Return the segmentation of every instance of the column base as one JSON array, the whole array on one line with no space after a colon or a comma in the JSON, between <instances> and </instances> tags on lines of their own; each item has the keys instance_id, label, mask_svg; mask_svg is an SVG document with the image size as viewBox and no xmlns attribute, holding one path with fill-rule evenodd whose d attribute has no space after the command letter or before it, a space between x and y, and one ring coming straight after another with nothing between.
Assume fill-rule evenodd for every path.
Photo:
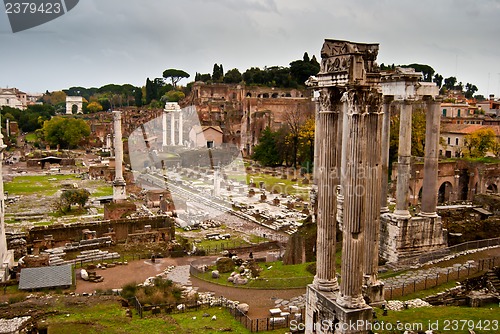
<instances>
[{"instance_id":1,"label":"column base","mask_svg":"<svg viewBox=\"0 0 500 334\"><path fill-rule=\"evenodd\" d=\"M365 289L364 294L367 300L367 302L370 306L375 307L376 307L380 306L386 302L385 300L384 293L384 282L380 281L381 280L377 280L373 282L370 282L366 285L364 287Z\"/></svg>"},{"instance_id":2,"label":"column base","mask_svg":"<svg viewBox=\"0 0 500 334\"><path fill-rule=\"evenodd\" d=\"M339 290L339 286L338 283L337 278L331 279L333 280L328 280L320 279L315 276L313 282L314 287L320 291L331 292L335 292Z\"/></svg>"},{"instance_id":3,"label":"column base","mask_svg":"<svg viewBox=\"0 0 500 334\"><path fill-rule=\"evenodd\" d=\"M381 207L380 212L381 214L386 213L388 213L390 211L388 207L387 206L385 207Z\"/></svg>"},{"instance_id":4,"label":"column base","mask_svg":"<svg viewBox=\"0 0 500 334\"><path fill-rule=\"evenodd\" d=\"M367 307L367 305L362 294L361 294L357 296L346 296L339 293L339 295L336 300L336 302L339 306L350 309L361 309Z\"/></svg>"},{"instance_id":5,"label":"column base","mask_svg":"<svg viewBox=\"0 0 500 334\"><path fill-rule=\"evenodd\" d=\"M424 217L433 218L437 218L438 216L439 215L435 212L421 212L417 215Z\"/></svg>"},{"instance_id":6,"label":"column base","mask_svg":"<svg viewBox=\"0 0 500 334\"><path fill-rule=\"evenodd\" d=\"M395 210L393 214L398 218L403 219L408 219L412 217L409 211L407 210Z\"/></svg>"}]
</instances>

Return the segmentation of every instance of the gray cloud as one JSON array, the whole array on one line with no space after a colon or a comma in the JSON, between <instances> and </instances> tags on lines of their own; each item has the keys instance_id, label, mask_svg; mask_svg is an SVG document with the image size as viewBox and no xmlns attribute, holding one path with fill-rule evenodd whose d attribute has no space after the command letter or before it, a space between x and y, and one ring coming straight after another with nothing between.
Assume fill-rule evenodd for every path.
<instances>
[{"instance_id":1,"label":"gray cloud","mask_svg":"<svg viewBox=\"0 0 500 334\"><path fill-rule=\"evenodd\" d=\"M455 75L464 83L471 82L478 86L481 94L494 93L500 95L500 86L497 76L500 71L500 46L497 42L500 1L494 0L471 1L461 0L420 1L384 0L377 1L359 0L346 1L334 0L189 0L180 1L163 0L84 0L64 16L34 29L12 34L5 15L0 13L0 44L2 48L0 67L0 86L15 86L27 91L57 90L73 86L99 86L109 83L130 83L143 86L147 77L159 77L165 68L182 68L193 76L197 72L211 72L214 63L223 63L225 71L237 67L242 71L252 66L288 65L290 61L301 58L304 52L318 56L324 38L335 38L380 43L379 63L400 64L415 62L428 64L445 77Z\"/></svg>"}]
</instances>

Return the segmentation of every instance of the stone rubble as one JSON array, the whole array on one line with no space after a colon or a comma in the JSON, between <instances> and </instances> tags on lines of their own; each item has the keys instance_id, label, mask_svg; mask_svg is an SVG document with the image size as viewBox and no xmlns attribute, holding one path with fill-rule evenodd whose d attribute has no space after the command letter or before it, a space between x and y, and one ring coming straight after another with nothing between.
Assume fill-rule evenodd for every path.
<instances>
[{"instance_id":1,"label":"stone rubble","mask_svg":"<svg viewBox=\"0 0 500 334\"><path fill-rule=\"evenodd\" d=\"M400 311L407 308L409 309L414 308L428 307L432 307L432 305L426 302L421 299L418 298L416 299L405 301L393 300L387 301L386 306L388 310L396 311Z\"/></svg>"}]
</instances>

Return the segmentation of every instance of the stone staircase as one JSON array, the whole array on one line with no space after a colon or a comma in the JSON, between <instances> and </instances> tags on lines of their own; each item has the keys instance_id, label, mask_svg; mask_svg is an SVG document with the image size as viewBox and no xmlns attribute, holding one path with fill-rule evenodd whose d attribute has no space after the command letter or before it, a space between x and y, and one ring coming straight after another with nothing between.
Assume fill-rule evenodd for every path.
<instances>
[{"instance_id":1,"label":"stone staircase","mask_svg":"<svg viewBox=\"0 0 500 334\"><path fill-rule=\"evenodd\" d=\"M491 292L495 292L500 293L500 279L498 275L496 273L494 269L493 270L489 270L486 274L486 276L488 283L488 288L494 291Z\"/></svg>"}]
</instances>

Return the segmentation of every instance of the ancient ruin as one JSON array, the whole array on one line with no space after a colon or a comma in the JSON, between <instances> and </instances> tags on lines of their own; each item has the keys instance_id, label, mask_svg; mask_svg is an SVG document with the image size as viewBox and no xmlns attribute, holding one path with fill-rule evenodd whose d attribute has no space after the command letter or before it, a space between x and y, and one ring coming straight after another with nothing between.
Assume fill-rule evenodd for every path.
<instances>
[{"instance_id":1,"label":"ancient ruin","mask_svg":"<svg viewBox=\"0 0 500 334\"><path fill-rule=\"evenodd\" d=\"M439 124L440 112L439 108L441 100L437 96L439 92L435 83L420 82L421 74L411 69L397 68L395 72L383 73L381 83L384 99L384 109L387 113L393 106L400 110L399 144L397 170L396 203L394 213L389 213L387 205L387 172L383 174L382 202L381 210L382 214L381 237L381 256L390 262L396 262L402 259L446 247L446 241L440 218L436 213L437 197ZM423 171L422 201L421 212L417 215L412 215L409 210L410 195L416 190L411 191L410 181L411 175L411 145L412 111L417 104L423 106L426 111L425 153ZM383 170L387 171L390 133L388 125L386 120L382 141L384 145Z\"/></svg>"},{"instance_id":2,"label":"ancient ruin","mask_svg":"<svg viewBox=\"0 0 500 334\"><path fill-rule=\"evenodd\" d=\"M317 221L318 227L317 254L317 273L313 283L307 287L306 333L367 333L366 326L372 315L363 295L363 285L377 286L378 255L376 251L378 238L377 231L379 222L380 192L381 173L382 97L378 68L375 62L378 52L378 44L365 44L336 40L325 40L321 53L321 68L317 78L309 81L320 92L319 101L316 148L318 159L317 173L318 195ZM340 286L337 281L335 271L335 236L337 209L340 193L343 198L343 248ZM325 321L329 322L331 326L320 326ZM349 326L356 323L355 331Z\"/></svg>"},{"instance_id":3,"label":"ancient ruin","mask_svg":"<svg viewBox=\"0 0 500 334\"><path fill-rule=\"evenodd\" d=\"M9 269L13 267L14 263L14 250L7 250L7 244L5 230L5 223L4 219L5 215L5 199L3 183L2 160L3 162L3 152L6 147L3 142L3 136L0 132L0 260L2 261L0 264L0 282L7 280L9 275Z\"/></svg>"}]
</instances>

